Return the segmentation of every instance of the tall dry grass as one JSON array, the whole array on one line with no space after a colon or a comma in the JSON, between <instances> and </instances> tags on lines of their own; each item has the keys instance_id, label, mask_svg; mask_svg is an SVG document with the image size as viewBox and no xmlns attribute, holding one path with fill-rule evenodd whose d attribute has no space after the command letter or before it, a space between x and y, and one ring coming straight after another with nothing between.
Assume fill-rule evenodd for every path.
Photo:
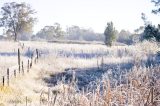
<instances>
[{"instance_id":1,"label":"tall dry grass","mask_svg":"<svg viewBox=\"0 0 160 106\"><path fill-rule=\"evenodd\" d=\"M28 75L21 77L20 76L16 79L13 78L10 87L0 90L0 104L8 106L16 105L20 106L25 105L27 100L28 106L65 106L128 106L159 106L160 76L160 67L154 64L157 62L156 57L156 53L159 48L156 43L147 41L136 45L124 46L119 46L107 47L103 45L96 45L64 44L41 42L22 42L25 46L22 53L26 53L29 47L32 51L37 48L43 52L46 52L42 56L37 65L35 65ZM87 69L91 67L99 67L99 70L101 70L103 66L104 75L93 83L93 85L89 85L81 90L78 89L76 76L73 75L72 81L70 83L66 84L63 77L61 82L60 80L57 85L49 88L43 80L44 77L48 77L52 74L62 73L66 68ZM0 42L0 52L14 52L18 48L22 47L22 44L11 42ZM8 67L17 63L16 57L0 56L0 61L6 61L0 66L1 72L3 75L3 70ZM126 70L120 68L115 70L113 64L117 67L122 64L133 63L133 68ZM74 54L98 54L98 53L103 55L88 58L74 57ZM114 79L113 75L117 70L118 75L118 79ZM1 45L5 45L5 44L13 46L7 46L10 48L5 48ZM152 65L146 66L148 60ZM68 53L72 54L69 56L65 55ZM59 55L60 52L63 52L63 54ZM91 86L95 89L90 89ZM110 69L107 67L110 66Z\"/></svg>"}]
</instances>

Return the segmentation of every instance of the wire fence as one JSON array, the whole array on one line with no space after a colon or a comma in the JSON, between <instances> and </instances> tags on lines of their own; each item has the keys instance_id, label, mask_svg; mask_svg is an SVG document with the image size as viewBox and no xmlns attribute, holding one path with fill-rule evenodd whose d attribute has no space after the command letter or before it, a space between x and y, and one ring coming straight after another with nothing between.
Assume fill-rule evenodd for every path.
<instances>
[{"instance_id":1,"label":"wire fence","mask_svg":"<svg viewBox=\"0 0 160 106\"><path fill-rule=\"evenodd\" d=\"M11 78L17 78L17 76L22 76L28 73L29 73L29 72L33 66L33 65L38 63L39 57L41 56L39 50L37 49L36 48L34 52L30 52L29 56L30 54L30 56L27 57L27 61L25 58L25 60L21 59L21 56L23 56L21 53L20 49L18 47L17 58L17 65L9 67L3 72L7 72L3 74L5 75L2 75L1 78L1 86L9 86L11 81Z\"/></svg>"}]
</instances>

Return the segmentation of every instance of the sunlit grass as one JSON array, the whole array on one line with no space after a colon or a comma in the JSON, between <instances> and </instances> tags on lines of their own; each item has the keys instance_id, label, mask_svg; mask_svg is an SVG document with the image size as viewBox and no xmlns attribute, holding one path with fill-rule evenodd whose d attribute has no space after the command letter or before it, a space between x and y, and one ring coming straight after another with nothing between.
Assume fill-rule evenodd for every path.
<instances>
[{"instance_id":1,"label":"sunlit grass","mask_svg":"<svg viewBox=\"0 0 160 106\"><path fill-rule=\"evenodd\" d=\"M102 57L103 59L103 64L110 65L115 64L119 65L122 63L133 63L134 67L130 70L128 74L125 75L125 77L129 82L133 82L132 87L134 88L123 89L128 86L123 84L112 87L109 83L113 82L110 80L106 80L107 74L103 75L104 79L102 80L103 84L96 83L96 89L92 92L84 92L82 91L78 93L76 92L77 88L75 86L76 82L69 84L65 84L64 81L59 81L58 85L50 88L50 103L51 105L55 104L55 106L69 105L71 104L74 106L106 106L109 104L125 104L126 98L128 99L128 103L132 106L136 106L137 100L139 99L132 99L138 95L140 100L144 101L142 104L146 102L146 98L148 94L148 89L146 84L140 85L142 80L144 76L150 75L149 71L146 70L151 70L146 68L143 64L147 61L148 57L153 61L157 52L159 48L155 43L145 42L134 45L126 46L119 46L107 47L104 45L95 45L63 44L42 42L23 42L25 46L24 49L21 49L22 53L27 53L29 46L33 50L38 49L41 51L47 51L49 54L45 54L39 59L37 64L34 64L32 68L28 74L26 68L25 69L25 74L23 75L17 71L17 75L14 79L13 73L14 67L10 68L11 72L10 86L0 86L0 104L6 106L15 104L24 105L26 102L26 97L29 104L35 106L40 105L40 97L44 103L44 104L48 103L48 88L47 84L42 79L58 73L65 72L64 70L68 68L86 69L90 68L95 67L95 68L102 67ZM17 56L0 56L0 62L2 63L0 66L1 72L0 77L6 75L7 68L13 66L17 65ZM85 58L70 56L69 57L65 56L60 56L58 51L68 52L72 54L80 53L81 54L86 53L90 54L101 53L106 53L106 56L101 56L89 58ZM0 42L0 45L14 45L7 48L2 47L4 46L0 46L0 51L5 52L14 52L14 49L21 48L20 44L12 42ZM24 60L25 67L27 66L27 57L22 56L22 60ZM153 67L152 70L160 70L159 67ZM103 95L101 95L102 91L101 89L102 84L104 86L103 91ZM141 91L147 91L146 95L142 96L144 92ZM106 66L106 70L104 67L104 71L108 71ZM111 72L116 71L112 69L110 69ZM125 70L118 69L120 72ZM127 93L128 97L125 97Z\"/></svg>"}]
</instances>

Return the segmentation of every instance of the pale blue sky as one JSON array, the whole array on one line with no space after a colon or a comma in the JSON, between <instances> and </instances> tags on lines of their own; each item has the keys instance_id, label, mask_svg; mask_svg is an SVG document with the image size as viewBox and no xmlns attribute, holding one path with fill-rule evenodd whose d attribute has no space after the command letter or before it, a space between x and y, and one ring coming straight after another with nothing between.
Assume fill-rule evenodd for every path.
<instances>
[{"instance_id":1,"label":"pale blue sky","mask_svg":"<svg viewBox=\"0 0 160 106\"><path fill-rule=\"evenodd\" d=\"M56 22L60 23L63 27L65 30L66 26L77 25L86 28L91 28L96 32L104 33L103 32L104 30L107 22L112 21L113 21L115 27L120 31L121 29L125 29L131 31L131 32L140 26L144 24L141 18L141 13L143 12L147 15L149 20L151 20L153 24L157 25L160 21L160 16L152 14L151 11L154 7L154 6L150 1L152 0L1 0L0 3L0 7L1 7L3 3L8 2L16 1L17 2L25 2L30 4L37 12L38 23L36 24L34 28L34 32L36 32L46 25L52 25Z\"/></svg>"}]
</instances>

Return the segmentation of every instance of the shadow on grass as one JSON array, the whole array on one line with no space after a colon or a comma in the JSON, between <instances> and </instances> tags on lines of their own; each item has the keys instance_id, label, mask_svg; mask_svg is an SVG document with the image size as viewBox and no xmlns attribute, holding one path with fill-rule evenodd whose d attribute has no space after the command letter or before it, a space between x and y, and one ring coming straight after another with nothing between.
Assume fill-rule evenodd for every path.
<instances>
[{"instance_id":1,"label":"shadow on grass","mask_svg":"<svg viewBox=\"0 0 160 106\"><path fill-rule=\"evenodd\" d=\"M0 56L17 56L17 53L13 52L0 52Z\"/></svg>"},{"instance_id":2,"label":"shadow on grass","mask_svg":"<svg viewBox=\"0 0 160 106\"><path fill-rule=\"evenodd\" d=\"M80 68L66 68L63 72L55 74L53 74L48 77L43 78L44 82L48 84L48 86L52 87L53 86L57 85L59 81L61 81L66 84L68 84L72 81L74 77L73 77L74 75L77 82L76 85L77 83L78 90L83 90L81 89L91 87L91 83L92 85L99 80L102 80L103 77L109 77L108 75L110 74L112 79L111 80L112 83L116 79L118 86L120 83L126 83L126 80L120 75L124 75L133 68L134 64L131 60L130 62L121 63L119 64L115 63L111 64L103 64L103 69L102 66L100 68L96 67ZM139 64L143 67L153 67L160 64L160 56L155 55L150 55L146 61L139 61ZM112 80L113 78L114 80ZM121 82L120 81L121 78Z\"/></svg>"},{"instance_id":3,"label":"shadow on grass","mask_svg":"<svg viewBox=\"0 0 160 106\"><path fill-rule=\"evenodd\" d=\"M77 86L79 90L82 90L82 88L86 88L92 83L98 81L96 80L101 80L104 74L108 72L110 70L112 70L112 74L115 79L119 79L119 75L121 72L119 71L126 70L124 71L129 70L133 67L133 64L130 62L126 63L116 64L104 64L103 66L103 70L101 66L101 68L96 67L82 68L69 68L64 70L64 72L59 73L51 75L50 76L50 77L43 78L44 82L48 84L49 87L54 86L58 84L58 82L63 80L64 83L67 84L71 82L73 78L73 74L74 75L76 80L77 80Z\"/></svg>"}]
</instances>

